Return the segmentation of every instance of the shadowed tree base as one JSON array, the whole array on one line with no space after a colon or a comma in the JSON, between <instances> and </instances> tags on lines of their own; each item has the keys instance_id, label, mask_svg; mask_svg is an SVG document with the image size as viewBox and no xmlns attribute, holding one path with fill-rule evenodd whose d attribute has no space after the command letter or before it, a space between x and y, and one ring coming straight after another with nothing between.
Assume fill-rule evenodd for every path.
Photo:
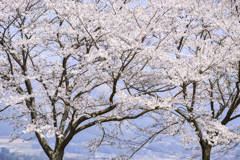
<instances>
[{"instance_id":1,"label":"shadowed tree base","mask_svg":"<svg viewBox=\"0 0 240 160\"><path fill-rule=\"evenodd\" d=\"M201 145L202 149L202 160L210 160L211 150L212 146L211 146L207 144L203 144Z\"/></svg>"}]
</instances>

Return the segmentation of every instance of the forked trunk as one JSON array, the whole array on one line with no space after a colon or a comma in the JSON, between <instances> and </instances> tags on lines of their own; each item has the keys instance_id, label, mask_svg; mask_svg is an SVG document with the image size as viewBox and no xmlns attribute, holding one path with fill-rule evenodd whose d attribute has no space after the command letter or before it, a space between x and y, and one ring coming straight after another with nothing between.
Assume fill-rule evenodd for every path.
<instances>
[{"instance_id":1,"label":"forked trunk","mask_svg":"<svg viewBox=\"0 0 240 160\"><path fill-rule=\"evenodd\" d=\"M62 160L64 155L64 151L57 151L51 155L52 156L48 158L51 160Z\"/></svg>"}]
</instances>

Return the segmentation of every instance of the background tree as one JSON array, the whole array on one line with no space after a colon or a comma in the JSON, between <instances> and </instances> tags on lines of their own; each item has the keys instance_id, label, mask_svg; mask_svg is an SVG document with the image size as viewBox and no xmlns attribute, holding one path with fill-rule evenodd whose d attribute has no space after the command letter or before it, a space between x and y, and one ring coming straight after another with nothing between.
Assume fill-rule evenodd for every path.
<instances>
[{"instance_id":1,"label":"background tree","mask_svg":"<svg viewBox=\"0 0 240 160\"><path fill-rule=\"evenodd\" d=\"M153 33L162 28L172 30L174 26L163 24L160 20L152 24L150 16L153 12L146 8L139 13L134 10L142 7L138 4L133 8L129 7L133 1L71 1L29 0L13 1L5 0L1 2L0 32L1 36L0 69L0 87L1 101L7 105L3 110L9 109L12 113L3 115L2 119L11 121L15 128L25 128L22 132L13 135L13 140L26 133L34 133L44 151L51 160L63 159L64 150L74 136L84 130L93 126L99 126L103 131L102 139L92 141L87 145L94 150L100 145L105 134L103 123L107 122L138 118L148 112L164 106L170 99L160 101L149 101L149 105L141 103L132 105L130 101L126 102L121 100L125 95L124 90L128 91L127 96L141 98L142 96L131 93L134 89L126 84L149 81L153 71L147 67L155 61L154 56L149 57L150 50L157 56L161 53L153 50L160 47L160 41L156 42L157 36ZM154 84L148 84L151 89L155 88L158 92L173 89L171 85L166 85L160 81ZM46 137L55 137L55 148L50 147ZM148 24L145 28L141 28L145 18ZM136 17L143 15L143 20L137 21ZM159 39L163 44L167 35ZM165 20L171 20L172 16L168 15ZM109 94L103 94L102 90L107 90ZM151 103L163 104L155 107ZM166 39L166 47L171 42ZM161 73L157 73L154 78L159 77Z\"/></svg>"},{"instance_id":2,"label":"background tree","mask_svg":"<svg viewBox=\"0 0 240 160\"><path fill-rule=\"evenodd\" d=\"M183 139L181 140L187 148L185 149L197 151L191 156L194 158L201 155L203 160L209 160L212 148L212 153L222 152L224 154L234 147L239 144L239 125L238 120L240 116L239 107L240 100L239 93L240 70L239 51L239 32L237 28L239 27L239 2L235 1L206 1L205 0L188 2L188 5L183 4L185 9L178 12L182 14L175 15L177 19L171 24L178 27L174 30L175 38L176 47L172 46L171 50L166 55L169 60L159 61L158 65L155 64L151 67L165 70L166 74L169 78L168 84L176 88L163 94L153 95L147 92L143 89L137 89L140 94L147 93L151 98L160 99L167 95L172 98L172 106L171 110L172 116L168 115L162 117L162 110L154 111L150 117L155 120L155 124L144 127L134 124L135 127L145 134L149 135L142 144L141 148L148 142L153 140L159 133L163 127L159 128L158 124L162 125L163 121L169 121L173 123L175 127L168 127L163 133L170 135L180 135ZM151 1L145 5L151 5L155 1ZM176 10L175 5L169 11ZM179 26L182 21L186 25ZM139 147L132 155L139 150ZM201 148L202 153L198 152ZM181 121L182 123L174 123Z\"/></svg>"}]
</instances>

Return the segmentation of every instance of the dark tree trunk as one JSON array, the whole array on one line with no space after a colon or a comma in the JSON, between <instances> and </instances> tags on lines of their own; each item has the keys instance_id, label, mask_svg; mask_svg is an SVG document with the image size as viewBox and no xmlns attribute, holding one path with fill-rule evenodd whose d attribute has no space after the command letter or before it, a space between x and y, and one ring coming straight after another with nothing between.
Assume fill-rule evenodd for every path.
<instances>
[{"instance_id":1,"label":"dark tree trunk","mask_svg":"<svg viewBox=\"0 0 240 160\"><path fill-rule=\"evenodd\" d=\"M210 145L206 143L208 142L202 142L204 143L199 143L201 144L202 154L202 160L210 160L211 150L212 146Z\"/></svg>"},{"instance_id":2,"label":"dark tree trunk","mask_svg":"<svg viewBox=\"0 0 240 160\"><path fill-rule=\"evenodd\" d=\"M64 155L64 151L56 151L51 155L52 156L48 158L51 160L62 160Z\"/></svg>"}]
</instances>

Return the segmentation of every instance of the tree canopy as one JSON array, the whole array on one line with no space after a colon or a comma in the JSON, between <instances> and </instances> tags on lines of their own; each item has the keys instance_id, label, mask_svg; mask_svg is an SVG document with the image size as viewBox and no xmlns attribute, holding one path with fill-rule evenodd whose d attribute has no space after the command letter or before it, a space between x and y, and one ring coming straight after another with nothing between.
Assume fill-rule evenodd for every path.
<instances>
[{"instance_id":1,"label":"tree canopy","mask_svg":"<svg viewBox=\"0 0 240 160\"><path fill-rule=\"evenodd\" d=\"M180 135L185 146L191 143L196 143L196 147L190 148L197 151L191 157L201 156L206 160L210 159L211 152L226 151L239 143L240 138L239 125L229 125L232 121L240 119L239 106L240 101L239 90L240 77L239 30L239 2L231 0L149 0L145 1L135 0L88 0L84 1L74 0L1 0L0 9L0 101L6 104L0 111L10 110L12 114L2 114L1 119L11 121L15 128L24 128L23 132L13 135L13 139L17 138L26 133L34 133L44 151L51 160L59 160L63 158L65 148L76 134L93 126L98 126L103 132L102 138L91 141L88 145L94 152L105 139L106 134L112 136L108 141L116 140L123 128L132 128L148 136L144 144L157 137L160 133L170 135ZM146 126L133 120L144 116L151 123ZM55 147L51 148L46 138L55 137ZM114 130L105 130L108 122L115 124ZM133 149L133 155L139 150Z\"/></svg>"}]
</instances>

